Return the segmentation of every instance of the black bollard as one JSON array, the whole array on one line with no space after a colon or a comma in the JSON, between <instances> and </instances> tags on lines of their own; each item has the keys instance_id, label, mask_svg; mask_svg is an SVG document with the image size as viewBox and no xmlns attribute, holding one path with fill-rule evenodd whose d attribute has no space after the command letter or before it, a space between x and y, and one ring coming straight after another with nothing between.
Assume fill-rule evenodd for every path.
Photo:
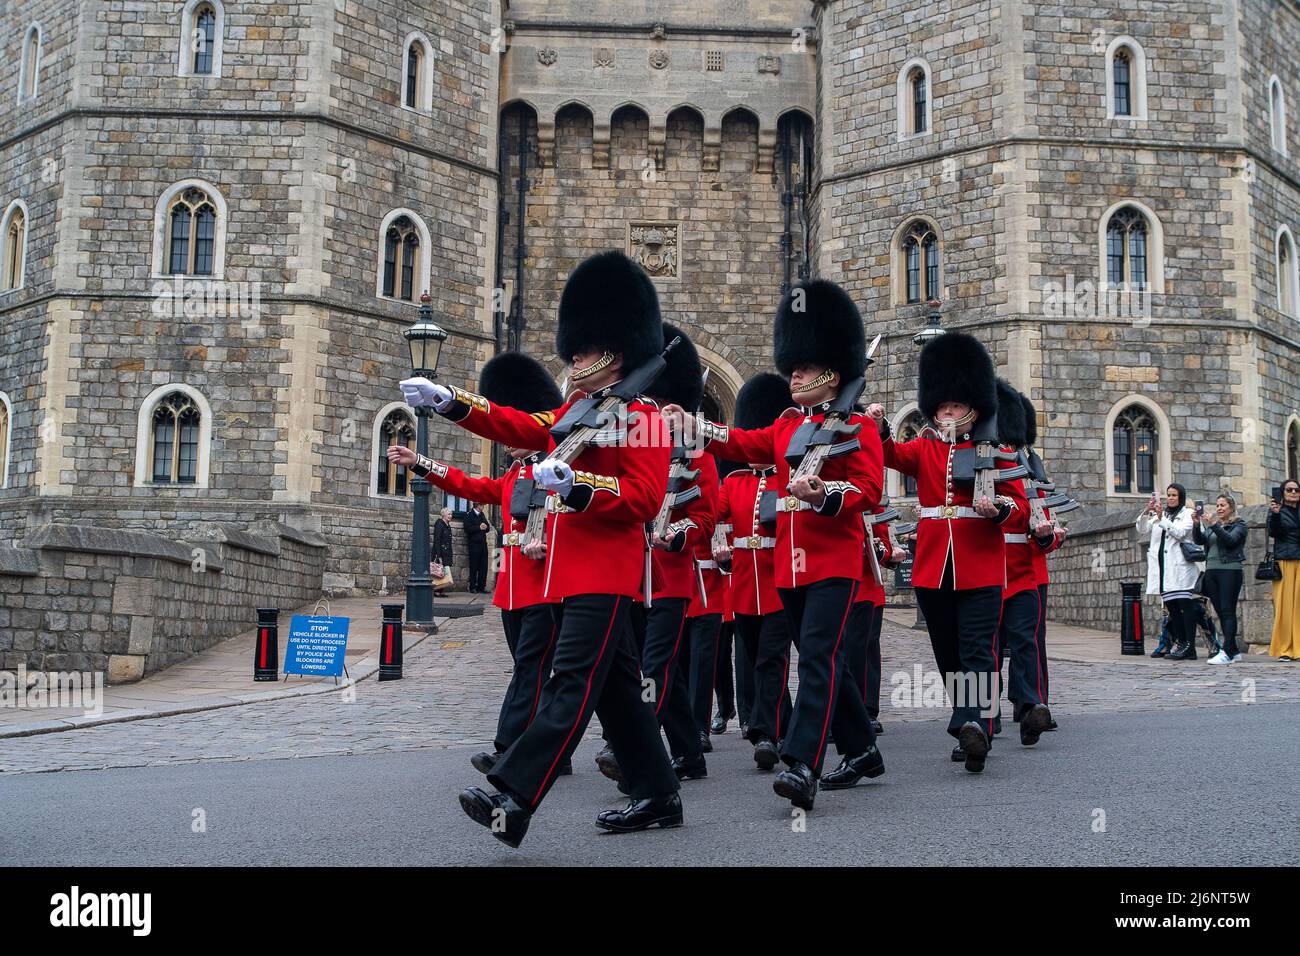
<instances>
[{"instance_id":1,"label":"black bollard","mask_svg":"<svg viewBox=\"0 0 1300 956\"><path fill-rule=\"evenodd\" d=\"M278 608L258 608L258 637L255 645L254 666L254 681L278 681L279 657L278 652Z\"/></svg>"},{"instance_id":2,"label":"black bollard","mask_svg":"<svg viewBox=\"0 0 1300 956\"><path fill-rule=\"evenodd\" d=\"M397 680L402 678L403 644L402 619L404 604L386 604L381 606L383 614L381 630L379 681Z\"/></svg>"},{"instance_id":3,"label":"black bollard","mask_svg":"<svg viewBox=\"0 0 1300 956\"><path fill-rule=\"evenodd\" d=\"M1144 655L1142 611L1142 590L1143 586L1141 582L1122 582L1121 639L1121 654L1126 655Z\"/></svg>"}]
</instances>

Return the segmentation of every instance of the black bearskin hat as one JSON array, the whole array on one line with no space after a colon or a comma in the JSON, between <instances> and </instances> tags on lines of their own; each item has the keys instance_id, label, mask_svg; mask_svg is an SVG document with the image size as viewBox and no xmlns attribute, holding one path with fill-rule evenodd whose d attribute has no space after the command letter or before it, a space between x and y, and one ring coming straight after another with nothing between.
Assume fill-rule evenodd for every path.
<instances>
[{"instance_id":1,"label":"black bearskin hat","mask_svg":"<svg viewBox=\"0 0 1300 956\"><path fill-rule=\"evenodd\" d=\"M532 357L520 352L508 351L495 356L484 365L479 376L479 392L491 402L529 413L558 409L563 403L563 396L551 375L542 364Z\"/></svg>"},{"instance_id":2,"label":"black bearskin hat","mask_svg":"<svg viewBox=\"0 0 1300 956\"><path fill-rule=\"evenodd\" d=\"M764 372L755 375L745 382L738 394L735 411L735 424L737 428L749 430L765 428L773 423L783 411L796 405L791 396L788 382L776 373Z\"/></svg>"},{"instance_id":3,"label":"black bearskin hat","mask_svg":"<svg viewBox=\"0 0 1300 956\"><path fill-rule=\"evenodd\" d=\"M951 401L969 405L978 412L979 418L987 421L997 410L994 365L984 346L974 337L966 333L953 331L945 333L927 343L920 353L918 367L918 406L923 415L932 420L942 402Z\"/></svg>"},{"instance_id":4,"label":"black bearskin hat","mask_svg":"<svg viewBox=\"0 0 1300 956\"><path fill-rule=\"evenodd\" d=\"M680 336L681 340L666 357L667 366L650 387L647 394L664 403L677 404L690 413L698 411L704 393L703 369L694 344L686 333L672 324L663 323L663 339L660 350L668 345L674 337Z\"/></svg>"},{"instance_id":5,"label":"black bearskin hat","mask_svg":"<svg viewBox=\"0 0 1300 956\"><path fill-rule=\"evenodd\" d=\"M588 258L577 266L567 280L559 302L556 338L556 354L567 364L575 353L590 349L623 354L623 369L630 372L660 352L663 347L661 318L657 293L649 277L643 269L622 253L609 251Z\"/></svg>"},{"instance_id":6,"label":"black bearskin hat","mask_svg":"<svg viewBox=\"0 0 1300 956\"><path fill-rule=\"evenodd\" d=\"M1013 448L1019 448L1026 444L1024 410L1020 393L1006 380L998 378L996 382L997 406L997 423L998 441L1001 445Z\"/></svg>"},{"instance_id":7,"label":"black bearskin hat","mask_svg":"<svg viewBox=\"0 0 1300 956\"><path fill-rule=\"evenodd\" d=\"M1035 407L1028 397L1022 391L1020 398L1025 418L1025 445L1032 447L1037 444L1037 416Z\"/></svg>"},{"instance_id":8,"label":"black bearskin hat","mask_svg":"<svg viewBox=\"0 0 1300 956\"><path fill-rule=\"evenodd\" d=\"M798 283L782 299L778 307L774 329L774 363L778 371L788 377L798 365L810 365L831 369L839 373L843 383L861 376L865 369L866 338L861 317L858 309L846 292L834 283L826 280L811 280Z\"/></svg>"}]
</instances>

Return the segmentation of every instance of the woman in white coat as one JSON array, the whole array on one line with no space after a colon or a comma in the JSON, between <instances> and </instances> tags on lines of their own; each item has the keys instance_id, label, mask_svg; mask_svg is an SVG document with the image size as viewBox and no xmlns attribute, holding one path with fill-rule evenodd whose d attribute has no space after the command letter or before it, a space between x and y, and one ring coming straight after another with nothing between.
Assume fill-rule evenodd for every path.
<instances>
[{"instance_id":1,"label":"woman in white coat","mask_svg":"<svg viewBox=\"0 0 1300 956\"><path fill-rule=\"evenodd\" d=\"M1154 493L1147 507L1139 517L1136 526L1139 534L1150 534L1146 594L1160 594L1169 616L1168 626L1176 646L1167 655L1170 660L1196 660L1195 638L1198 615L1193 603L1197 598L1196 587L1200 569L1197 564L1187 560L1180 546L1182 542L1193 542L1194 516L1186 505L1186 491L1182 485L1175 483L1168 486L1163 509Z\"/></svg>"}]
</instances>

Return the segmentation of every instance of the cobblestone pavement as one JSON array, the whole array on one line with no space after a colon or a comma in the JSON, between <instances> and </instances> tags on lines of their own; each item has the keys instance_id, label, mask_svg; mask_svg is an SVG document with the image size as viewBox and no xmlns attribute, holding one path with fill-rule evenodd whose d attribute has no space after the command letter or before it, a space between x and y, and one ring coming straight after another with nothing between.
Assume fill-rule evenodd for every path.
<instances>
[{"instance_id":1,"label":"cobblestone pavement","mask_svg":"<svg viewBox=\"0 0 1300 956\"><path fill-rule=\"evenodd\" d=\"M450 623L439 636L424 642L406 661L404 680L382 683L369 679L335 693L162 718L133 721L36 736L0 740L0 774L83 770L215 761L282 759L328 755L364 754L490 744L502 693L509 678L510 662L497 618L491 611L483 617ZM1210 668L1203 660L1192 662L1053 662L1051 673L1053 715L1063 718L1088 712L1152 711L1183 707L1218 707L1227 708L1300 700L1300 665L1268 664ZM925 674L934 667L926 635L886 621L882 638L884 654L883 722L946 720L944 708L899 706L888 698L897 685L912 685L918 665ZM599 726L593 721L587 736L598 736Z\"/></svg>"}]
</instances>

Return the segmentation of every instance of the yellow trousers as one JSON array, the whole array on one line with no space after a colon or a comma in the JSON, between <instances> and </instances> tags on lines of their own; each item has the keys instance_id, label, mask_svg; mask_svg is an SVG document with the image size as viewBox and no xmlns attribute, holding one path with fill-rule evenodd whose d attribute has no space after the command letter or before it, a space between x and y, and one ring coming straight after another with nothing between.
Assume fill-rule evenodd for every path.
<instances>
[{"instance_id":1,"label":"yellow trousers","mask_svg":"<svg viewBox=\"0 0 1300 956\"><path fill-rule=\"evenodd\" d=\"M1275 617L1269 652L1273 657L1288 656L1294 659L1300 658L1300 560L1280 560L1278 563L1283 575L1282 579L1272 583Z\"/></svg>"}]
</instances>

